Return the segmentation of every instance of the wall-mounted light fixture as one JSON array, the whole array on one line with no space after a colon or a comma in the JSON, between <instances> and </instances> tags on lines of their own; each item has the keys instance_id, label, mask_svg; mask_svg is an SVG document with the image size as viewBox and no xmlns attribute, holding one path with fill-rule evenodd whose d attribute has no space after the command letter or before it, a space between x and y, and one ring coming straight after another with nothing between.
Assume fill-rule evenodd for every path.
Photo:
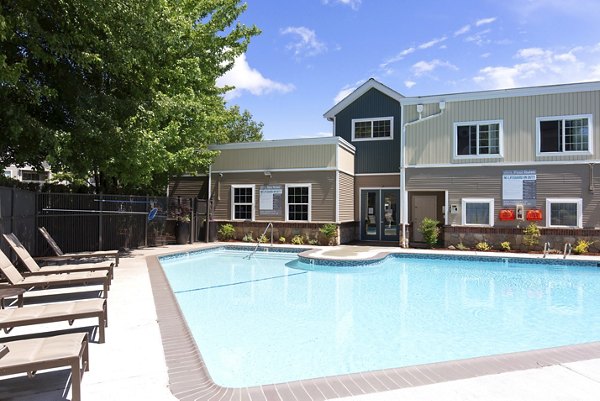
<instances>
[{"instance_id":1,"label":"wall-mounted light fixture","mask_svg":"<svg viewBox=\"0 0 600 401\"><path fill-rule=\"evenodd\" d=\"M272 175L270 171L265 171L264 174L265 176L270 177L272 176L270 175Z\"/></svg>"}]
</instances>

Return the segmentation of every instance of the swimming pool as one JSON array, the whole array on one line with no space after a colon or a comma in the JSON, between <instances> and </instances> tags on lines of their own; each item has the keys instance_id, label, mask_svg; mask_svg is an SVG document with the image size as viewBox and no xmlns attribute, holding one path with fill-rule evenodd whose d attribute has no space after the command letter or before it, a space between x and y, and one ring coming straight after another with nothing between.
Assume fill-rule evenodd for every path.
<instances>
[{"instance_id":1,"label":"swimming pool","mask_svg":"<svg viewBox=\"0 0 600 401\"><path fill-rule=\"evenodd\" d=\"M534 264L516 260L414 257L406 255L391 256L374 265L322 266L300 262L294 253L257 253L247 260L248 251L217 249L184 256L163 258L161 262L213 380L221 386L241 387L473 357L594 341L600 337L600 277L595 264Z\"/></svg>"}]
</instances>

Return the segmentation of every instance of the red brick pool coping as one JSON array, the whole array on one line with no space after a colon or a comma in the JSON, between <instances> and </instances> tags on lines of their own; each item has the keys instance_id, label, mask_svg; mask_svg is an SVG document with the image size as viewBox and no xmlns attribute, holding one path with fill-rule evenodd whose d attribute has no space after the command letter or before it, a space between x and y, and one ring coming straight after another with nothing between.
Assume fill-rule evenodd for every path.
<instances>
[{"instance_id":1,"label":"red brick pool coping","mask_svg":"<svg viewBox=\"0 0 600 401\"><path fill-rule=\"evenodd\" d=\"M183 401L193 400L248 401L318 401L392 390L482 376L542 367L591 359L600 358L600 342L483 357L343 375L243 388L226 388L219 386L213 382L156 255L146 258L169 377L170 389L175 397Z\"/></svg>"}]
</instances>

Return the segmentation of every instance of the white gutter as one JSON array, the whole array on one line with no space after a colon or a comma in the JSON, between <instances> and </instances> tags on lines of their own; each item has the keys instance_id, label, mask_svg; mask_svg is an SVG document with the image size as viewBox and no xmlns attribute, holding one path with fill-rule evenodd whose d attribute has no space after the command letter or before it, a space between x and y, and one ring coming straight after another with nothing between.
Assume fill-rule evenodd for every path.
<instances>
[{"instance_id":1,"label":"white gutter","mask_svg":"<svg viewBox=\"0 0 600 401\"><path fill-rule=\"evenodd\" d=\"M406 229L408 214L408 197L406 189L405 172L407 166L406 159L406 138L407 132L406 128L413 125L441 116L444 112L446 107L445 101L440 101L439 103L440 111L426 117L422 117L422 109L418 112L419 118L410 122L404 123L404 105L401 104L401 119L402 129L401 152L400 191L401 193L401 217L402 231L400 245L404 248L408 248L408 239L406 235ZM417 111L421 105L417 105Z\"/></svg>"}]
</instances>

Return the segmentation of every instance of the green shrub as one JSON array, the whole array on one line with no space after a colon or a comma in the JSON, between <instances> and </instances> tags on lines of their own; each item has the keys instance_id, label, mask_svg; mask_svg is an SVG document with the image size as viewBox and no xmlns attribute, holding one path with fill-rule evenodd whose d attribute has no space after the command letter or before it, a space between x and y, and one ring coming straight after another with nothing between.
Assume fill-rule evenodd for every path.
<instances>
[{"instance_id":1,"label":"green shrub","mask_svg":"<svg viewBox=\"0 0 600 401\"><path fill-rule=\"evenodd\" d=\"M269 238L264 234L263 234L258 238L258 242L261 243L267 243L269 242Z\"/></svg>"},{"instance_id":2,"label":"green shrub","mask_svg":"<svg viewBox=\"0 0 600 401\"><path fill-rule=\"evenodd\" d=\"M235 229L232 224L227 223L225 224L220 225L218 232L219 236L221 240L226 241L234 238L235 233Z\"/></svg>"},{"instance_id":3,"label":"green shrub","mask_svg":"<svg viewBox=\"0 0 600 401\"><path fill-rule=\"evenodd\" d=\"M429 247L433 247L438 244L438 239L440 232L440 228L438 227L439 221L425 217L421 223L418 229L423 235L425 242L431 246Z\"/></svg>"},{"instance_id":4,"label":"green shrub","mask_svg":"<svg viewBox=\"0 0 600 401\"><path fill-rule=\"evenodd\" d=\"M250 230L250 232L246 233L242 239L243 242L254 242L253 234Z\"/></svg>"},{"instance_id":5,"label":"green shrub","mask_svg":"<svg viewBox=\"0 0 600 401\"><path fill-rule=\"evenodd\" d=\"M278 240L279 242L283 244L284 243L286 242L286 238L282 236L280 236Z\"/></svg>"},{"instance_id":6,"label":"green shrub","mask_svg":"<svg viewBox=\"0 0 600 401\"><path fill-rule=\"evenodd\" d=\"M304 239L302 235L296 235L292 238L291 242L292 244L297 245L303 245L304 243Z\"/></svg>"},{"instance_id":7,"label":"green shrub","mask_svg":"<svg viewBox=\"0 0 600 401\"><path fill-rule=\"evenodd\" d=\"M480 242L475 245L475 249L478 251L488 251L492 250L492 246L485 241L481 242Z\"/></svg>"},{"instance_id":8,"label":"green shrub","mask_svg":"<svg viewBox=\"0 0 600 401\"><path fill-rule=\"evenodd\" d=\"M523 240L524 245L531 247L539 244L539 240L541 236L540 230L536 223L532 222L522 231L524 235Z\"/></svg>"},{"instance_id":9,"label":"green shrub","mask_svg":"<svg viewBox=\"0 0 600 401\"><path fill-rule=\"evenodd\" d=\"M505 241L500 243L500 246L503 251L510 252L511 250L511 245L509 241Z\"/></svg>"},{"instance_id":10,"label":"green shrub","mask_svg":"<svg viewBox=\"0 0 600 401\"><path fill-rule=\"evenodd\" d=\"M319 230L327 239L328 241L328 245L333 245L335 242L336 237L337 239L337 225L332 223L327 223L322 226Z\"/></svg>"},{"instance_id":11,"label":"green shrub","mask_svg":"<svg viewBox=\"0 0 600 401\"><path fill-rule=\"evenodd\" d=\"M319 240L316 238L312 238L312 239L308 237L307 238L307 243L310 245L319 245Z\"/></svg>"},{"instance_id":12,"label":"green shrub","mask_svg":"<svg viewBox=\"0 0 600 401\"><path fill-rule=\"evenodd\" d=\"M581 239L579 240L578 240L575 246L573 246L572 250L574 254L580 255L585 254L589 252L589 247L595 242L593 241L589 241Z\"/></svg>"},{"instance_id":13,"label":"green shrub","mask_svg":"<svg viewBox=\"0 0 600 401\"><path fill-rule=\"evenodd\" d=\"M456 249L463 251L468 250L470 249L461 242L456 245Z\"/></svg>"}]
</instances>

